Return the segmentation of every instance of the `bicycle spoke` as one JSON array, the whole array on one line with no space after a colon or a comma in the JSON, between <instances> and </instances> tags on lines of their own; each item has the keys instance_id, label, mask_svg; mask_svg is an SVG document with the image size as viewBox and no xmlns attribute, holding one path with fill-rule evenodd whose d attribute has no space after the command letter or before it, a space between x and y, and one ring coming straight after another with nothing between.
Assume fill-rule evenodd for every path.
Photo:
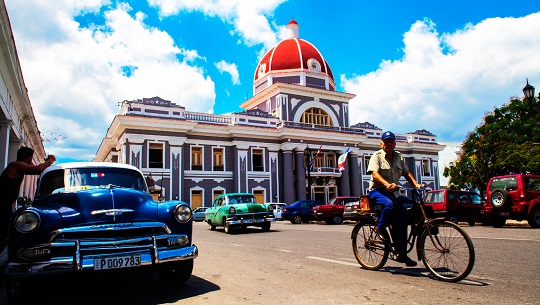
<instances>
[{"instance_id":1,"label":"bicycle spoke","mask_svg":"<svg viewBox=\"0 0 540 305\"><path fill-rule=\"evenodd\" d=\"M423 262L433 275L439 279L453 282L458 281L466 277L472 269L474 262L474 250L472 242L466 233L456 225L445 222L438 225L436 229L436 235L432 235L432 240L426 232L423 237L422 244Z\"/></svg>"},{"instance_id":2,"label":"bicycle spoke","mask_svg":"<svg viewBox=\"0 0 540 305\"><path fill-rule=\"evenodd\" d=\"M363 268L374 270L380 269L385 264L388 257L388 251L385 244L382 241L381 237L376 235L373 225L362 225L362 223L358 223L353 230L352 241L353 251L357 260Z\"/></svg>"}]
</instances>

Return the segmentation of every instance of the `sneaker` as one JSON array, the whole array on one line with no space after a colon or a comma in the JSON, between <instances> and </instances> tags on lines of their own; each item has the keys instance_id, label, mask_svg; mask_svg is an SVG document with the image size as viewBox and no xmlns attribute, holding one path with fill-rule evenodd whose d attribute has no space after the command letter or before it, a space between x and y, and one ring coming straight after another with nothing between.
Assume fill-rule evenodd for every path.
<instances>
[{"instance_id":1,"label":"sneaker","mask_svg":"<svg viewBox=\"0 0 540 305\"><path fill-rule=\"evenodd\" d=\"M417 266L417 262L411 259L407 256L398 256L396 259L397 262L401 263L405 263L407 267L412 267Z\"/></svg>"}]
</instances>

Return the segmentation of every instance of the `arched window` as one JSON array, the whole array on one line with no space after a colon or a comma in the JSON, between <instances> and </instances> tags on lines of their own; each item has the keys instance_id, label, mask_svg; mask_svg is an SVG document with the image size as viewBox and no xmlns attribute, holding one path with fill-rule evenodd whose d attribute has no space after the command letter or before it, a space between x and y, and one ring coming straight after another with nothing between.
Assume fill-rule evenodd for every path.
<instances>
[{"instance_id":1,"label":"arched window","mask_svg":"<svg viewBox=\"0 0 540 305\"><path fill-rule=\"evenodd\" d=\"M328 126L333 126L332 121L330 117L324 110L317 108L308 108L302 115L301 120L302 123L321 125Z\"/></svg>"}]
</instances>

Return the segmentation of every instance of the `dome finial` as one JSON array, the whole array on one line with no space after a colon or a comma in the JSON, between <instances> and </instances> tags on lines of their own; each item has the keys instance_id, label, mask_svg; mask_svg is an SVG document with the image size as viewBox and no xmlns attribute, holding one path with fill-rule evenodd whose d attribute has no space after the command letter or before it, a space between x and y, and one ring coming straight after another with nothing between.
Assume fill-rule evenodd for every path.
<instances>
[{"instance_id":1,"label":"dome finial","mask_svg":"<svg viewBox=\"0 0 540 305\"><path fill-rule=\"evenodd\" d=\"M293 19L288 23L287 27L288 37L289 38L299 38L299 26L297 22Z\"/></svg>"}]
</instances>

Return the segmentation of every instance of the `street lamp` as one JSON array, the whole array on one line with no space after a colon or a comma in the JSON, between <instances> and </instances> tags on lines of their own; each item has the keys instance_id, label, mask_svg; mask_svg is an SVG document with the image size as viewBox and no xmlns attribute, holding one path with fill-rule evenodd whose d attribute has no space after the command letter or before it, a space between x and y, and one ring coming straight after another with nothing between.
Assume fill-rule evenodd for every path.
<instances>
[{"instance_id":1,"label":"street lamp","mask_svg":"<svg viewBox=\"0 0 540 305\"><path fill-rule=\"evenodd\" d=\"M310 166L311 162L311 151L309 148L309 146L306 146L304 153L307 159L306 160L307 183L306 192L308 201L309 200L311 200L311 173L310 175L311 170Z\"/></svg>"},{"instance_id":2,"label":"street lamp","mask_svg":"<svg viewBox=\"0 0 540 305\"><path fill-rule=\"evenodd\" d=\"M527 77L526 85L522 90L524 94L525 98L525 99L529 100L530 103L532 103L532 100L534 96L535 91L535 87L531 86L528 82L528 78Z\"/></svg>"}]
</instances>

